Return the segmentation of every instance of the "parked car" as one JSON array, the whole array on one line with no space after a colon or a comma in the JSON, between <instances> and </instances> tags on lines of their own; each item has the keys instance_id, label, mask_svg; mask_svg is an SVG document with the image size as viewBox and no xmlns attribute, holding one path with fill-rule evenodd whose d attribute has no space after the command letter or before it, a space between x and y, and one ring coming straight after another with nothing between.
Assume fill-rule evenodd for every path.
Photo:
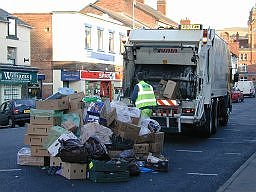
<instances>
[{"instance_id":1,"label":"parked car","mask_svg":"<svg viewBox=\"0 0 256 192\"><path fill-rule=\"evenodd\" d=\"M29 122L30 120L30 108L35 108L35 100L25 99L13 99L15 100L11 100L3 102L0 107L0 126L4 126L13 127L17 124L20 126L24 126L26 122Z\"/></svg>"},{"instance_id":2,"label":"parked car","mask_svg":"<svg viewBox=\"0 0 256 192\"><path fill-rule=\"evenodd\" d=\"M243 91L242 91L237 87L233 87L231 91L232 102L243 102L244 100L244 96Z\"/></svg>"},{"instance_id":3,"label":"parked car","mask_svg":"<svg viewBox=\"0 0 256 192\"><path fill-rule=\"evenodd\" d=\"M255 89L254 85L252 81L239 81L235 83L235 87L237 87L242 91L244 96L256 97L255 96Z\"/></svg>"}]
</instances>

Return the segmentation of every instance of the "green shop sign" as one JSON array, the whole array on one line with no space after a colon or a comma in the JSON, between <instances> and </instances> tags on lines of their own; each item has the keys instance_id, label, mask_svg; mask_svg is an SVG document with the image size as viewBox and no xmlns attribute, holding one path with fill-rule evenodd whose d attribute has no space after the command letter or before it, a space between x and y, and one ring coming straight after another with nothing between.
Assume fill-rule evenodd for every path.
<instances>
[{"instance_id":1,"label":"green shop sign","mask_svg":"<svg viewBox=\"0 0 256 192\"><path fill-rule=\"evenodd\" d=\"M37 73L35 72L23 72L7 71L1 71L0 74L0 83L37 83Z\"/></svg>"}]
</instances>

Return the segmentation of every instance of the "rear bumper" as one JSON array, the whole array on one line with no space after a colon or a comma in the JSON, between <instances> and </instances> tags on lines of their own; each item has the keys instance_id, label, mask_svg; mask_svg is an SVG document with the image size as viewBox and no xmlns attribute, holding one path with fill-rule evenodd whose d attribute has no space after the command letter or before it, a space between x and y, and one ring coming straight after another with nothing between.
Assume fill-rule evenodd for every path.
<instances>
[{"instance_id":1,"label":"rear bumper","mask_svg":"<svg viewBox=\"0 0 256 192\"><path fill-rule=\"evenodd\" d=\"M30 120L30 114L18 114L20 115L15 115L14 117L14 121L17 122L29 122Z\"/></svg>"}]
</instances>

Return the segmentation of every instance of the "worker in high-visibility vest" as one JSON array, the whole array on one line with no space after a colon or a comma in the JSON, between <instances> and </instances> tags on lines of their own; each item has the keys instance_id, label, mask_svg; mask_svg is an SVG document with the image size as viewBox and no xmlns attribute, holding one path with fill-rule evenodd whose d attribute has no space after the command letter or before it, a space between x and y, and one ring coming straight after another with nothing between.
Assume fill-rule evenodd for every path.
<instances>
[{"instance_id":1,"label":"worker in high-visibility vest","mask_svg":"<svg viewBox=\"0 0 256 192\"><path fill-rule=\"evenodd\" d=\"M131 96L131 100L135 106L141 110L141 117L142 117L146 118L151 116L152 114L152 107L157 105L156 100L152 86L144 81L143 74L142 72L138 72L137 77L136 75L138 83L135 86L133 92Z\"/></svg>"}]
</instances>

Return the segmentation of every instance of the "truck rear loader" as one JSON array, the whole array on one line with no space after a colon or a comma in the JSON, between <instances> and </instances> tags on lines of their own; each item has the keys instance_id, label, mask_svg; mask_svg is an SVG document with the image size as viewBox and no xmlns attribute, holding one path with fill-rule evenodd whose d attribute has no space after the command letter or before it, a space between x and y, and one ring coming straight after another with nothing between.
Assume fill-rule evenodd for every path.
<instances>
[{"instance_id":1,"label":"truck rear loader","mask_svg":"<svg viewBox=\"0 0 256 192\"><path fill-rule=\"evenodd\" d=\"M227 43L216 34L214 29L202 29L202 25L190 27L180 27L180 29L143 29L131 30L126 43L124 57L124 68L123 87L124 95L129 97L136 82L136 73L143 72L145 81L152 85L156 94L158 106L154 107L152 119L157 120L160 124L163 131L171 133L181 133L184 129L199 130L204 136L208 137L216 132L218 126L227 124L232 107L231 105L230 88L231 58ZM166 95L167 87L171 88L173 94ZM164 95L161 91L161 85L165 86Z\"/></svg>"}]
</instances>

